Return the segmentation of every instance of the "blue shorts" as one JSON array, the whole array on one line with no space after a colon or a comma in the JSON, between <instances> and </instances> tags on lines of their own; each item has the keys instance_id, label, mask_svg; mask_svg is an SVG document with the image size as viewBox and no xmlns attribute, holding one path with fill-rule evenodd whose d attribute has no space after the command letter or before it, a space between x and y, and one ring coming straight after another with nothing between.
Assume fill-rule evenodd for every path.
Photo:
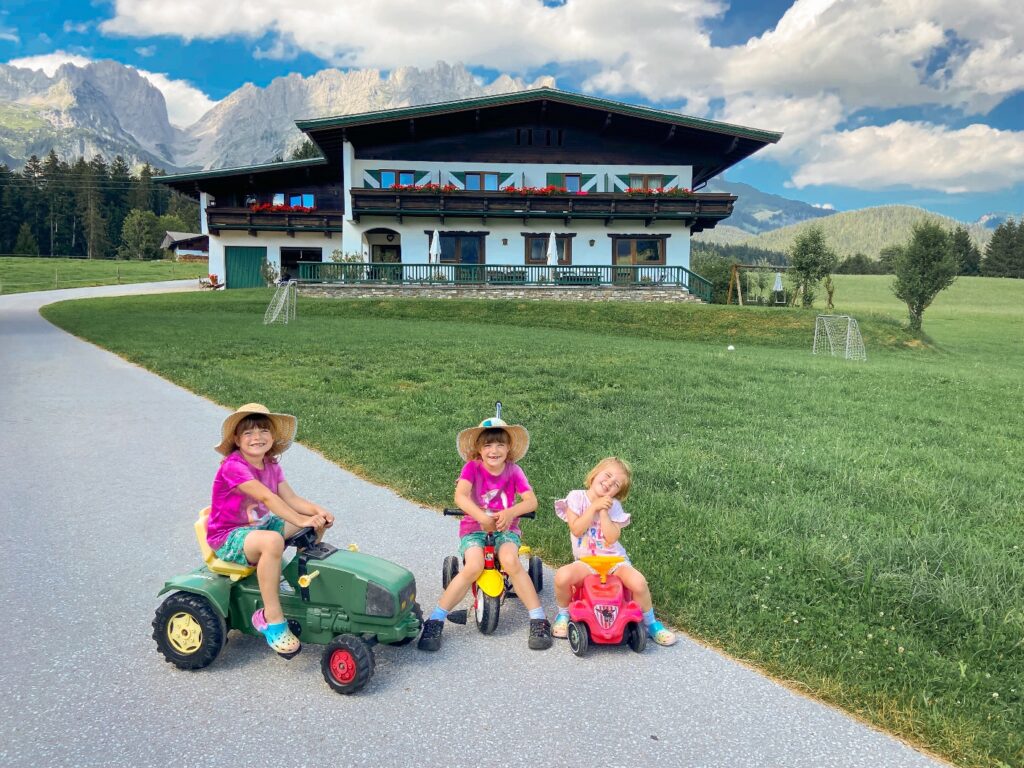
<instances>
[{"instance_id":1,"label":"blue shorts","mask_svg":"<svg viewBox=\"0 0 1024 768\"><path fill-rule=\"evenodd\" d=\"M484 548L486 534L482 531L476 531L463 536L460 541L460 554L464 557L467 550L474 547ZM509 542L515 544L517 549L521 546L521 538L519 534L511 531L494 531L495 547L496 554L502 545Z\"/></svg>"},{"instance_id":2,"label":"blue shorts","mask_svg":"<svg viewBox=\"0 0 1024 768\"><path fill-rule=\"evenodd\" d=\"M250 566L255 565L248 561L244 553L244 542L247 535L253 531L268 530L276 531L284 536L285 522L271 512L255 525L240 527L231 531L221 546L214 553L219 559L229 562Z\"/></svg>"}]
</instances>

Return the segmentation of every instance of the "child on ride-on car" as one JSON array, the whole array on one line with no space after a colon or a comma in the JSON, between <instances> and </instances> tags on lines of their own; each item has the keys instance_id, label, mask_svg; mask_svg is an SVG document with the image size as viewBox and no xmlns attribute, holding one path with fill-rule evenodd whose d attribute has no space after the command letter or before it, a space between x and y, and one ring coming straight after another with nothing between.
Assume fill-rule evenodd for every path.
<instances>
[{"instance_id":1,"label":"child on ride-on car","mask_svg":"<svg viewBox=\"0 0 1024 768\"><path fill-rule=\"evenodd\" d=\"M626 462L616 457L608 457L599 462L588 474L585 480L586 490L572 490L566 498L555 502L555 513L568 523L575 562L559 568L555 573L554 590L558 611L552 631L553 637L566 638L569 620L568 607L572 589L596 570L578 559L590 555L611 555L626 559L610 569L631 593L644 612L644 621L648 634L657 644L667 646L676 643L676 636L655 619L651 595L645 577L631 565L620 541L621 529L630 523L630 515L625 512L620 502L627 497L631 486L632 470Z\"/></svg>"},{"instance_id":2,"label":"child on ride-on car","mask_svg":"<svg viewBox=\"0 0 1024 768\"><path fill-rule=\"evenodd\" d=\"M484 541L486 532L495 532L497 558L529 614L530 622L528 644L531 649L547 649L552 645L550 628L531 578L519 561L520 533L517 517L536 510L537 499L524 473L517 463L527 452L530 436L521 425L509 425L496 417L485 420L477 427L460 431L457 440L458 451L466 462L457 481L454 503L465 513L460 525L460 552L464 558L463 568L453 577L434 610L425 622L418 645L421 650L435 651L440 648L443 625L448 614L463 598L484 569ZM515 503L517 493L522 500Z\"/></svg>"},{"instance_id":3,"label":"child on ride-on car","mask_svg":"<svg viewBox=\"0 0 1024 768\"><path fill-rule=\"evenodd\" d=\"M255 565L263 606L252 615L252 626L263 634L271 648L285 658L291 658L301 650L301 643L289 628L280 605L279 592L285 539L304 527L314 527L319 535L333 524L334 518L326 509L297 495L286 482L277 457L290 446L296 434L297 420L293 415L272 413L262 404L251 403L241 407L222 423L222 440L214 449L224 455L213 484L211 509L207 526L207 541L220 559L245 565Z\"/></svg>"}]
</instances>

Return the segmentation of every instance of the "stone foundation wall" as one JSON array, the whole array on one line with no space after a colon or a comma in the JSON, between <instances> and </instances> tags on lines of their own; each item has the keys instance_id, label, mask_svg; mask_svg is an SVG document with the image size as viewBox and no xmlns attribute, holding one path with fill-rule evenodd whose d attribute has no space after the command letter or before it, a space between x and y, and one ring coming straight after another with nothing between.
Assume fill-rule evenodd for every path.
<instances>
[{"instance_id":1,"label":"stone foundation wall","mask_svg":"<svg viewBox=\"0 0 1024 768\"><path fill-rule=\"evenodd\" d=\"M625 289L611 286L579 287L527 286L522 287L417 285L315 284L299 284L298 291L301 295L330 298L405 298L549 300L580 301L605 301L688 302L701 303L700 299L679 288L642 287Z\"/></svg>"}]
</instances>

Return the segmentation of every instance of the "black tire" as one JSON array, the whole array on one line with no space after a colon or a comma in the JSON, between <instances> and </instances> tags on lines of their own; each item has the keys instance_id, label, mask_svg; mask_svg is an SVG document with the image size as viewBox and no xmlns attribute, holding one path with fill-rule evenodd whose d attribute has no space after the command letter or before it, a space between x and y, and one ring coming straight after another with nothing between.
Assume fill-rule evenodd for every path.
<instances>
[{"instance_id":1,"label":"black tire","mask_svg":"<svg viewBox=\"0 0 1024 768\"><path fill-rule=\"evenodd\" d=\"M444 559L442 573L442 585L443 589L447 589L452 580L460 572L460 562L457 556L449 556Z\"/></svg>"},{"instance_id":2,"label":"black tire","mask_svg":"<svg viewBox=\"0 0 1024 768\"><path fill-rule=\"evenodd\" d=\"M326 646L321 659L321 668L324 679L334 691L343 694L352 694L364 687L373 675L375 662L371 648L360 638L351 634L344 634L336 637Z\"/></svg>"},{"instance_id":3,"label":"black tire","mask_svg":"<svg viewBox=\"0 0 1024 768\"><path fill-rule=\"evenodd\" d=\"M540 558L536 556L531 556L529 560L528 569L529 576L538 595L541 594L543 587L543 564Z\"/></svg>"},{"instance_id":4,"label":"black tire","mask_svg":"<svg viewBox=\"0 0 1024 768\"><path fill-rule=\"evenodd\" d=\"M576 656L581 657L585 656L587 652L589 644L589 634L587 626L583 623L574 621L569 623L567 635L569 644L572 651Z\"/></svg>"},{"instance_id":5,"label":"black tire","mask_svg":"<svg viewBox=\"0 0 1024 768\"><path fill-rule=\"evenodd\" d=\"M627 627L626 636L627 643L630 649L637 653L642 653L646 647L647 639L647 633L645 628L639 623L633 622Z\"/></svg>"},{"instance_id":6,"label":"black tire","mask_svg":"<svg viewBox=\"0 0 1024 768\"><path fill-rule=\"evenodd\" d=\"M423 614L422 609L418 602L413 604L412 612L417 618L422 628L423 618ZM393 643L389 643L393 646L401 647L409 644L416 637L408 637Z\"/></svg>"},{"instance_id":7,"label":"black tire","mask_svg":"<svg viewBox=\"0 0 1024 768\"><path fill-rule=\"evenodd\" d=\"M179 668L189 670L202 669L214 661L224 645L226 634L226 623L206 598L196 594L185 592L176 592L167 597L157 610L153 622L153 638L165 659Z\"/></svg>"},{"instance_id":8,"label":"black tire","mask_svg":"<svg viewBox=\"0 0 1024 768\"><path fill-rule=\"evenodd\" d=\"M497 626L499 618L501 601L500 597L493 597L478 589L476 597L475 612L475 617L478 629L483 634L487 635L493 633Z\"/></svg>"}]
</instances>

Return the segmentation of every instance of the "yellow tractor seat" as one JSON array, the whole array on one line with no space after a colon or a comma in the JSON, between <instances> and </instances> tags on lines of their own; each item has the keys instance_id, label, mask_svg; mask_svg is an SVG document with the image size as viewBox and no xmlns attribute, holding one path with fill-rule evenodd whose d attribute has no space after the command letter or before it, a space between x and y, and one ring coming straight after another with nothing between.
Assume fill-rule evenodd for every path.
<instances>
[{"instance_id":1,"label":"yellow tractor seat","mask_svg":"<svg viewBox=\"0 0 1024 768\"><path fill-rule=\"evenodd\" d=\"M211 507L207 507L202 510L194 526L197 539L204 561L211 572L227 576L233 581L237 581L248 576L255 571L255 567L225 561L217 558L207 540L207 525Z\"/></svg>"}]
</instances>

